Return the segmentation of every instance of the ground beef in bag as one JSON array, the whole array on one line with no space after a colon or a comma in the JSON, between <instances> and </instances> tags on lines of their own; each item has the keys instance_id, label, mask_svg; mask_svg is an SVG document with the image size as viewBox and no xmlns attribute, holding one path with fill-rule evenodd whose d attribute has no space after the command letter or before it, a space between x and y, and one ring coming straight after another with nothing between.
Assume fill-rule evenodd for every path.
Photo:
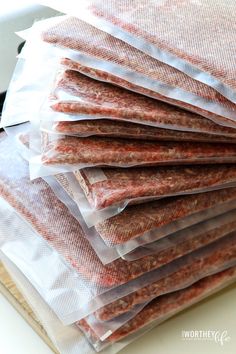
<instances>
[{"instance_id":1,"label":"ground beef in bag","mask_svg":"<svg viewBox=\"0 0 236 354\"><path fill-rule=\"evenodd\" d=\"M194 284L184 289L161 296L151 302L138 314L131 320L106 339L107 344L121 339L145 326L152 321L157 321L158 324L186 308L219 290L235 281L236 273L236 266L228 269L200 280ZM85 320L81 320L78 324L85 333L90 338L91 342L96 342L98 339L96 335L89 326Z\"/></svg>"},{"instance_id":2,"label":"ground beef in bag","mask_svg":"<svg viewBox=\"0 0 236 354\"><path fill-rule=\"evenodd\" d=\"M181 194L198 192L202 190L216 189L229 183L229 185L236 181L236 166L232 165L214 165L210 166L166 167L131 168L129 169L109 168L103 169L91 168L83 169L79 171L75 172L75 176L84 192L92 208L99 210L122 202L133 203L143 202L147 198L159 198L169 196L176 194ZM101 176L97 181L97 175Z\"/></svg>"},{"instance_id":3,"label":"ground beef in bag","mask_svg":"<svg viewBox=\"0 0 236 354\"><path fill-rule=\"evenodd\" d=\"M230 119L226 119L223 115L235 116L235 106L212 88L190 78L181 72L173 68L154 59L122 41L99 30L78 19L70 18L65 20L53 27L45 31L42 35L44 41L75 50L80 52L91 58L99 59L100 62L105 62L120 68L110 70L111 73L121 78L120 85L126 88L131 88L139 93L145 94L156 99L179 106L213 120L223 125L235 126L235 123ZM155 87L160 83L161 89L157 87L156 92L151 90L143 89L142 84L137 84L137 80L132 79L136 74L155 83ZM181 91L183 97L189 93L193 96L191 100L186 100L188 103L175 99L169 98L173 93L173 88ZM212 113L203 107L210 107L214 106ZM128 71L128 75L120 75L124 70ZM131 86L126 84L129 81L136 84ZM202 108L199 107L199 101L203 100ZM163 84L168 86L164 89L162 88ZM101 70L106 70L103 65ZM117 75L113 73L120 71ZM159 95L158 91L164 93ZM217 112L222 111L222 114Z\"/></svg>"},{"instance_id":4,"label":"ground beef in bag","mask_svg":"<svg viewBox=\"0 0 236 354\"><path fill-rule=\"evenodd\" d=\"M91 119L100 118L109 118L118 122L123 121L137 123L170 129L186 131L212 132L214 134L222 134L235 136L235 129L218 125L213 122L198 115L167 104L121 88L113 85L95 80L76 71L70 70L65 70L57 75L55 86L50 98L51 108L57 112L61 112L74 115L73 120L76 119L76 115L85 117L89 115ZM71 126L76 123L71 120ZM141 128L151 129L145 126Z\"/></svg>"},{"instance_id":5,"label":"ground beef in bag","mask_svg":"<svg viewBox=\"0 0 236 354\"><path fill-rule=\"evenodd\" d=\"M133 1L114 0L110 1L92 0L85 3L91 14L87 14L87 19L93 15L104 21L102 25L98 25L97 18L92 24L114 34L113 24L116 28L116 36L121 35L123 40L128 42L152 56L158 58L164 62L213 87L234 102L236 98L235 93L236 89L235 68L234 55L236 48L233 38L235 38L236 32L234 27L236 14L235 4L234 0L223 1L219 0L183 1L174 0L164 1L140 0L135 8ZM217 32L217 40L212 40Z\"/></svg>"},{"instance_id":6,"label":"ground beef in bag","mask_svg":"<svg viewBox=\"0 0 236 354\"><path fill-rule=\"evenodd\" d=\"M236 145L232 144L217 144L185 142L160 142L118 139L95 137L82 138L69 136L64 137L52 135L43 140L42 156L40 160L43 165L74 165L79 167L106 166L129 167L140 165L144 166L182 164L236 163Z\"/></svg>"},{"instance_id":7,"label":"ground beef in bag","mask_svg":"<svg viewBox=\"0 0 236 354\"><path fill-rule=\"evenodd\" d=\"M119 214L112 217L96 225L95 227L97 231L101 236L107 245L118 245L141 236L151 230L156 230L177 220L180 220L185 217L201 211L205 211L219 204L232 198L233 200L233 194L236 193L236 188L229 188L231 189L226 189L191 195L167 198L142 204L129 206Z\"/></svg>"},{"instance_id":8,"label":"ground beef in bag","mask_svg":"<svg viewBox=\"0 0 236 354\"><path fill-rule=\"evenodd\" d=\"M236 133L233 129L220 126L208 121L212 127L208 127L210 132L212 128L212 133L183 131L159 128L140 124L126 122L116 121L108 119L98 119L94 120L84 120L72 122L68 121L55 122L52 127L52 131L66 135L77 135L82 137L91 136L116 137L124 138L128 139L151 140L178 141L214 142L231 143L236 143Z\"/></svg>"},{"instance_id":9,"label":"ground beef in bag","mask_svg":"<svg viewBox=\"0 0 236 354\"><path fill-rule=\"evenodd\" d=\"M174 266L173 269L173 273L165 277L118 300L103 307L96 312L96 316L101 320L109 320L126 312L131 310L135 305L150 301L152 299L157 296L183 288L193 283L197 280L210 274L217 272L217 269L221 270L227 262L236 262L236 233L234 232L205 247L179 259L175 263L180 263L180 267L178 266L176 271Z\"/></svg>"},{"instance_id":10,"label":"ground beef in bag","mask_svg":"<svg viewBox=\"0 0 236 354\"><path fill-rule=\"evenodd\" d=\"M104 288L108 289L128 282L177 258L211 242L228 232L232 231L235 227L234 223L230 223L226 226L207 234L192 241L191 238L184 240L178 248L174 243L171 248L155 256L149 256L137 261L129 262L119 259L107 265L103 265L88 241L80 225L72 216L65 206L55 195L46 182L39 178L31 182L28 175L28 165L18 154L14 145L10 140L2 138L6 135L2 134L0 142L0 154L1 158L0 173L0 194L9 204L13 206L22 217L31 224L33 228L75 268L81 276L88 281L93 289L94 294L98 293ZM236 196L236 188L213 192L213 199L216 205L221 203L235 200ZM205 202L210 198L208 197Z\"/></svg>"}]
</instances>

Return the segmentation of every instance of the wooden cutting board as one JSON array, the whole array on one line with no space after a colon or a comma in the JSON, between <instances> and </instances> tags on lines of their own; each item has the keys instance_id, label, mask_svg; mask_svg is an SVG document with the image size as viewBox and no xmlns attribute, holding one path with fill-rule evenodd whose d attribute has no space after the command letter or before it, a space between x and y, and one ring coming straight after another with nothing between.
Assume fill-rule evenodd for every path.
<instances>
[{"instance_id":1,"label":"wooden cutting board","mask_svg":"<svg viewBox=\"0 0 236 354\"><path fill-rule=\"evenodd\" d=\"M21 315L28 323L34 330L44 341L53 351L54 353L59 354L53 345L43 327L26 301L14 283L4 267L0 261L0 291L13 306Z\"/></svg>"}]
</instances>

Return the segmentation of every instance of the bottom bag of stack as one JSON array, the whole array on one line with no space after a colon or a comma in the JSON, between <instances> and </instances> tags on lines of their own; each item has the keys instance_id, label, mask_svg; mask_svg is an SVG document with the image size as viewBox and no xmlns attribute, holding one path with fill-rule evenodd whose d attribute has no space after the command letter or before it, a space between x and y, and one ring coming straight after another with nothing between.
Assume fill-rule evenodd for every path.
<instances>
[{"instance_id":1,"label":"bottom bag of stack","mask_svg":"<svg viewBox=\"0 0 236 354\"><path fill-rule=\"evenodd\" d=\"M236 267L233 267L211 276L204 278L186 289L164 295L157 300L154 300L148 305L132 320L123 328L123 335L130 335L122 340L102 350L103 354L114 354L118 352L126 346L159 324L183 310L213 294L235 282L236 278ZM10 260L3 256L4 264L13 279L25 298L28 302L41 322L55 346L61 354L92 354L96 352L89 344L80 330L74 325L68 326L64 326L58 319L43 300L27 279ZM93 332L85 325L83 330L89 333L90 338L94 336ZM138 330L139 325L144 323L147 318L149 319L142 329ZM130 334L136 330L136 333Z\"/></svg>"},{"instance_id":2,"label":"bottom bag of stack","mask_svg":"<svg viewBox=\"0 0 236 354\"><path fill-rule=\"evenodd\" d=\"M158 275L156 281L142 288L127 295L125 299L121 299L102 307L96 312L77 322L77 324L84 332L95 349L99 351L111 344L124 338L136 331L142 330L153 321L162 321L162 315L160 318L160 305L165 294L175 292L187 287L205 277L218 272L228 269L236 264L236 233L232 232L207 246L178 259L156 271ZM1 214L2 225L1 223L2 240L7 233L6 240L1 247L3 258L7 257L18 266L18 267L33 283L35 288L45 301L52 304L57 301L58 291L63 292L61 300L71 305L70 292L62 288L56 288L55 285L60 278L63 269L57 269L58 263L56 263L55 255L51 254L47 258L47 249L45 244L43 253L41 247L35 248L33 237L37 237L25 222L12 213L8 214L4 203L2 202ZM48 282L46 282L46 269L50 269L52 286L51 292L48 288ZM11 231L17 233L15 242L11 242ZM152 271L144 276L151 282L153 278ZM31 255L28 247L28 255L24 249L26 242L31 248ZM66 283L64 278L64 287L69 287L73 284ZM9 222L4 224L4 214ZM46 268L42 258L46 260L47 264ZM134 307L139 304L141 307ZM53 299L53 290L55 290L54 295ZM23 233L25 237L21 237ZM63 278L59 281L63 282Z\"/></svg>"}]
</instances>

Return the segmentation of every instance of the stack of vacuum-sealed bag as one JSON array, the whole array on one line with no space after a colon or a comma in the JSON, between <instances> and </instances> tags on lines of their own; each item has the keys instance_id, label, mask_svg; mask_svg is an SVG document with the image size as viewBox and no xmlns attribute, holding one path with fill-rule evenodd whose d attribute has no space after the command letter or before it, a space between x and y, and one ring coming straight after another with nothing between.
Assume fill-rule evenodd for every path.
<instances>
[{"instance_id":1,"label":"stack of vacuum-sealed bag","mask_svg":"<svg viewBox=\"0 0 236 354\"><path fill-rule=\"evenodd\" d=\"M0 142L0 181L1 258L7 264L13 264L35 290L41 302L33 301L35 310L61 354L93 353L97 351L114 354L145 332L182 310L234 282L236 277L236 94L235 31L231 25L235 19L236 9L232 2L202 0L198 2L156 1L87 0L80 3L72 1L44 1L44 3L75 17L61 16L37 22L29 29L18 34L27 41L20 55L9 89L2 117L2 125L5 129ZM217 41L212 41L216 29L222 28ZM18 276L19 287L25 282Z\"/></svg>"}]
</instances>

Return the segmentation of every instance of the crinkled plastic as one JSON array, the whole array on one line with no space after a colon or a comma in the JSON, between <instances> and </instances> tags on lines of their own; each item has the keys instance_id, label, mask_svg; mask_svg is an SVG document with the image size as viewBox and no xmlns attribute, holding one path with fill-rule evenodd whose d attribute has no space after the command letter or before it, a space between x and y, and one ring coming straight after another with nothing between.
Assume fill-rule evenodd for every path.
<instances>
[{"instance_id":1,"label":"crinkled plastic","mask_svg":"<svg viewBox=\"0 0 236 354\"><path fill-rule=\"evenodd\" d=\"M43 40L58 46L69 48L73 50L79 51L80 55L74 58L74 62L79 61L79 64L85 65L91 68L100 70L100 76L104 78L104 81L109 80L112 73L112 80L116 81L119 85L147 95L181 107L197 113L224 125L234 125L235 115L235 108L233 104L213 89L206 85L192 79L181 72L153 58L134 48L133 43L128 44L106 33L107 27L100 27L93 23L93 17L89 18L85 18L85 13L84 9L80 9L81 14L77 16L84 19L86 22L81 21L80 19L70 18L43 32L42 36ZM83 3L80 3L74 12L77 13L78 8L87 6ZM105 1L104 6L109 5ZM87 23L92 23L92 26Z\"/></svg>"},{"instance_id":2,"label":"crinkled plastic","mask_svg":"<svg viewBox=\"0 0 236 354\"><path fill-rule=\"evenodd\" d=\"M236 163L236 145L232 144L184 142L166 142L142 141L141 145L139 140L92 137L83 138L53 134L42 133L41 154L30 160L30 174L32 179L54 174L68 172L72 172L85 167L102 166L123 167L146 166L168 165L195 164Z\"/></svg>"},{"instance_id":3,"label":"crinkled plastic","mask_svg":"<svg viewBox=\"0 0 236 354\"><path fill-rule=\"evenodd\" d=\"M139 1L134 7L134 1L130 0L125 1L121 0L91 0L77 4L73 0L59 3L52 0L45 0L41 2L51 7L64 9L63 11L79 18L102 30L107 32L137 48L151 56L185 73L191 77L214 88L231 101L236 102L235 90L236 86L235 77L235 66L232 60L236 49L233 40L235 34L234 24L235 14L235 2L231 0L224 2L217 0L184 1L172 0L167 2L147 0ZM217 32L217 40L212 40ZM179 77L174 76L175 80Z\"/></svg>"},{"instance_id":4,"label":"crinkled plastic","mask_svg":"<svg viewBox=\"0 0 236 354\"><path fill-rule=\"evenodd\" d=\"M103 354L114 354L155 326L181 311L224 288L235 282L235 268L229 268L229 269L203 279L186 289L160 297L158 300L158 308L154 301L135 319L138 321L132 321L129 325L122 329L118 335L126 337L129 331L133 332L135 327L139 327L139 318L149 317L151 324L145 326L143 330L139 330L136 334L131 335L127 338L118 342L114 343L102 351ZM31 306L46 330L54 344L62 354L77 354L78 352L82 354L93 354L95 351L88 344L84 338L75 326L63 326L57 318L52 312L37 292L14 264L4 257L4 264L7 268L17 286ZM97 349L108 345L107 341L103 343L93 336L95 335L86 323L83 323L83 330L86 331L86 334Z\"/></svg>"}]
</instances>

